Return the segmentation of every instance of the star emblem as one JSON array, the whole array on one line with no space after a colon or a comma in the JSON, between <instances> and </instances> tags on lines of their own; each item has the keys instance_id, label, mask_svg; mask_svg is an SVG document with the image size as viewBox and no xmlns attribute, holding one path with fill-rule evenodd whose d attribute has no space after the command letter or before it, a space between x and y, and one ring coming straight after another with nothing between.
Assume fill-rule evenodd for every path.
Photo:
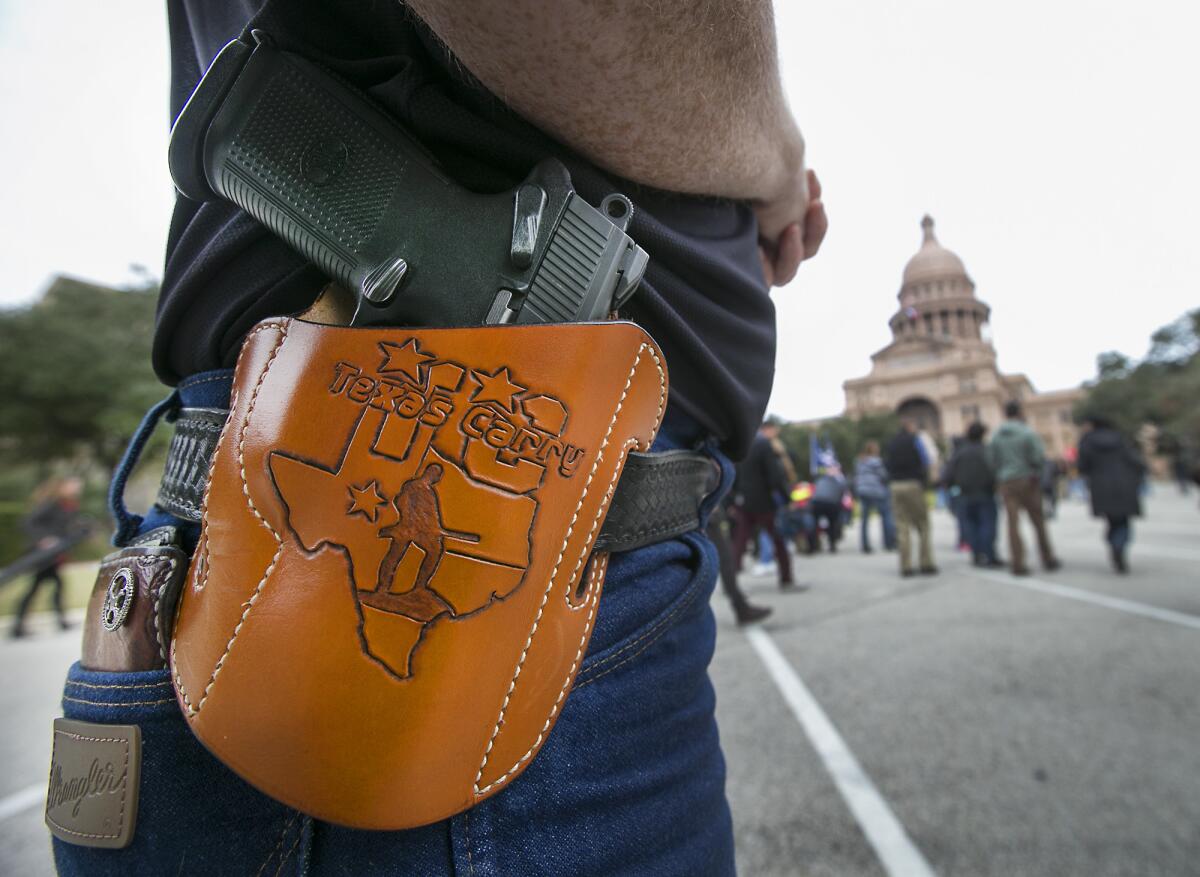
<instances>
[{"instance_id":1,"label":"star emblem","mask_svg":"<svg viewBox=\"0 0 1200 877\"><path fill-rule=\"evenodd\" d=\"M416 338L410 338L403 346L388 342L382 342L378 345L385 358L380 367L380 372L394 372L398 371L408 376L415 384L422 384L421 367L423 363L436 359L435 356L421 351Z\"/></svg>"},{"instance_id":2,"label":"star emblem","mask_svg":"<svg viewBox=\"0 0 1200 877\"><path fill-rule=\"evenodd\" d=\"M348 490L350 502L347 512L348 515L362 514L371 524L376 521L380 507L387 505L387 500L379 493L378 484L374 479L360 487L349 486Z\"/></svg>"},{"instance_id":3,"label":"star emblem","mask_svg":"<svg viewBox=\"0 0 1200 877\"><path fill-rule=\"evenodd\" d=\"M527 391L525 387L513 383L508 367L499 368L492 376L480 371L472 371L473 376L480 383L480 389L473 398L474 402L495 401L499 403L510 412L514 411L513 397Z\"/></svg>"}]
</instances>

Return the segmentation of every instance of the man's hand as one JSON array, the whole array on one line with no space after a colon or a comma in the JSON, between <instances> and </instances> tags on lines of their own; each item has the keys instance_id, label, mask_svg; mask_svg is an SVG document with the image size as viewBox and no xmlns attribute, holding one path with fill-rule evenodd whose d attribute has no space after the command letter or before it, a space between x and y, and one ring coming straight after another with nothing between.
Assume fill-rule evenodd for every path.
<instances>
[{"instance_id":1,"label":"man's hand","mask_svg":"<svg viewBox=\"0 0 1200 877\"><path fill-rule=\"evenodd\" d=\"M793 279L801 262L816 255L827 231L828 221L821 195L820 183L813 170L807 170L804 185L797 186L794 192L779 201L759 204L755 210L760 225L760 255L766 280L769 286L782 286Z\"/></svg>"}]
</instances>

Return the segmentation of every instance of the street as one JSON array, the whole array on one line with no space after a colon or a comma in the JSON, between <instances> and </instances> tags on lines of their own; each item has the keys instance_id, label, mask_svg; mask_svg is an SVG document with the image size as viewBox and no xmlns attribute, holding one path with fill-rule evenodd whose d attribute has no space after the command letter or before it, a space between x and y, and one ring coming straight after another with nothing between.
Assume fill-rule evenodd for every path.
<instances>
[{"instance_id":1,"label":"street","mask_svg":"<svg viewBox=\"0 0 1200 877\"><path fill-rule=\"evenodd\" d=\"M967 556L953 551L952 522L946 512L934 512L938 577L900 578L894 553L860 554L856 530L848 533L838 554L795 558L796 578L813 585L809 592L780 594L769 575L743 578L751 599L776 608L761 628L739 630L719 590L712 600L720 631L712 668L736 834L739 872L748 875L1088 875L1188 875L1200 868L1200 518L1195 499L1159 484L1147 502L1148 518L1136 522L1129 577L1112 574L1101 539L1101 526L1079 501L1064 503L1050 530L1065 569L1024 579L972 569ZM63 673L78 651L78 631L52 633L48 619L39 619L34 638L0 644L0 753L7 768L0 777L0 874L42 875L53 872L40 806Z\"/></svg>"}]
</instances>

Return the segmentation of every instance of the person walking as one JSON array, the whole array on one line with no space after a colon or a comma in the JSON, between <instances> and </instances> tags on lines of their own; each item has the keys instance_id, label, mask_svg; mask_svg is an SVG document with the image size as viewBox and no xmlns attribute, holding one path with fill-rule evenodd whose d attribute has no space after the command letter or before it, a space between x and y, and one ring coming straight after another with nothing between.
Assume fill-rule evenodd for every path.
<instances>
[{"instance_id":1,"label":"person walking","mask_svg":"<svg viewBox=\"0 0 1200 877\"><path fill-rule=\"evenodd\" d=\"M825 518L830 553L836 553L838 544L841 538L843 516L845 512L843 503L847 490L847 484L839 466L832 466L821 470L814 483L811 504L811 511L819 526L820 519Z\"/></svg>"},{"instance_id":2,"label":"person walking","mask_svg":"<svg viewBox=\"0 0 1200 877\"><path fill-rule=\"evenodd\" d=\"M710 517L705 531L716 548L718 559L719 578L725 596L729 600L739 626L743 626L763 620L774 611L769 607L757 606L751 603L740 586L738 579L737 564L732 543L728 532L729 526L722 504L717 504Z\"/></svg>"},{"instance_id":3,"label":"person walking","mask_svg":"<svg viewBox=\"0 0 1200 877\"><path fill-rule=\"evenodd\" d=\"M778 435L778 425L765 422L753 441L747 456L737 467L737 482L734 489L739 500L737 520L734 531L733 544L735 564L740 568L748 542L761 530L766 531L773 545L781 588L788 589L794 586L789 555L785 544L776 526L777 497L787 497L790 487L786 472L770 440Z\"/></svg>"},{"instance_id":4,"label":"person walking","mask_svg":"<svg viewBox=\"0 0 1200 877\"><path fill-rule=\"evenodd\" d=\"M773 543L767 531L764 529L759 531L756 539L757 553L757 562L754 571L756 575L768 575L776 561ZM797 482L797 475L789 453L776 428L769 437L770 444L778 459L789 488ZM787 490L781 493L772 493L776 506L775 515L775 527L783 536L786 544L786 524Z\"/></svg>"},{"instance_id":5,"label":"person walking","mask_svg":"<svg viewBox=\"0 0 1200 877\"><path fill-rule=\"evenodd\" d=\"M964 505L960 489L953 482L951 478L951 461L965 441L965 437L954 437L952 441L951 454L939 471L937 486L944 503L946 509L954 519L956 527L955 543L957 551L964 552L969 550L970 546L966 535L967 527L964 518Z\"/></svg>"},{"instance_id":6,"label":"person walking","mask_svg":"<svg viewBox=\"0 0 1200 877\"><path fill-rule=\"evenodd\" d=\"M1190 463L1188 448L1182 444L1178 444L1173 452L1171 460L1171 471L1181 495L1186 496L1189 492L1192 467Z\"/></svg>"},{"instance_id":7,"label":"person walking","mask_svg":"<svg viewBox=\"0 0 1200 877\"><path fill-rule=\"evenodd\" d=\"M1061 567L1052 547L1046 527L1040 486L1045 454L1041 439L1024 421L1020 403L1014 400L1005 405L1006 421L997 430L989 446L999 492L1005 506L1011 559L1011 570L1014 575L1023 576L1031 574L1025 560L1024 546L1019 529L1020 511L1025 511L1034 527L1043 569L1051 573Z\"/></svg>"},{"instance_id":8,"label":"person walking","mask_svg":"<svg viewBox=\"0 0 1200 877\"><path fill-rule=\"evenodd\" d=\"M1112 565L1119 574L1128 573L1127 550L1132 538L1131 518L1142 514L1140 496L1146 466L1141 456L1106 417L1094 414L1085 419L1088 429L1079 444L1079 471L1088 481L1093 516L1106 518L1107 524L1105 538L1109 545Z\"/></svg>"},{"instance_id":9,"label":"person walking","mask_svg":"<svg viewBox=\"0 0 1200 877\"><path fill-rule=\"evenodd\" d=\"M1043 461L1041 477L1041 488L1044 499L1045 516L1049 520L1056 518L1060 482L1065 470L1064 464L1058 460L1048 458Z\"/></svg>"},{"instance_id":10,"label":"person walking","mask_svg":"<svg viewBox=\"0 0 1200 877\"><path fill-rule=\"evenodd\" d=\"M878 513L882 523L882 537L885 550L895 549L895 529L888 486L889 474L880 457L879 443L872 440L865 443L862 451L856 460L853 479L853 492L858 501L861 520L860 542L863 553L871 553L869 522L872 513Z\"/></svg>"},{"instance_id":11,"label":"person walking","mask_svg":"<svg viewBox=\"0 0 1200 877\"><path fill-rule=\"evenodd\" d=\"M45 550L67 541L79 526L82 482L77 478L47 480L34 495L34 507L22 523L32 550ZM34 573L29 586L19 605L11 632L13 639L27 636L26 619L36 595L45 581L53 583L53 604L60 628L66 630L71 626L66 618L63 602L63 583L60 568L65 558L63 554L55 554L39 569Z\"/></svg>"},{"instance_id":12,"label":"person walking","mask_svg":"<svg viewBox=\"0 0 1200 877\"><path fill-rule=\"evenodd\" d=\"M919 573L930 575L939 572L933 560L928 509L925 496L929 472L926 452L919 446L915 421L904 419L899 432L888 442L884 458L884 465L891 478L890 487L891 500L896 519L901 574L906 577L914 575L918 570L912 566L912 531L916 531L919 540Z\"/></svg>"},{"instance_id":13,"label":"person walking","mask_svg":"<svg viewBox=\"0 0 1200 877\"><path fill-rule=\"evenodd\" d=\"M968 428L965 441L959 445L948 464L948 481L958 492L964 536L971 550L973 565L982 567L997 568L1005 564L997 557L995 543L998 517L995 493L995 474L983 441L988 428L976 421Z\"/></svg>"}]
</instances>

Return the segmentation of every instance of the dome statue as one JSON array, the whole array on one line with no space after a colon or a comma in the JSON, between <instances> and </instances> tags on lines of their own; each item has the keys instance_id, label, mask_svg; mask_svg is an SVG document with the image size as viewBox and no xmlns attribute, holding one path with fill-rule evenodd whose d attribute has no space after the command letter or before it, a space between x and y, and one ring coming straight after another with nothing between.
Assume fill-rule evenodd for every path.
<instances>
[{"instance_id":1,"label":"dome statue","mask_svg":"<svg viewBox=\"0 0 1200 877\"><path fill-rule=\"evenodd\" d=\"M924 238L921 248L908 262L903 271L903 283L907 285L931 280L946 279L969 279L963 262L956 254L941 245L934 234L934 221L929 215L925 215L921 222Z\"/></svg>"},{"instance_id":2,"label":"dome statue","mask_svg":"<svg viewBox=\"0 0 1200 877\"><path fill-rule=\"evenodd\" d=\"M895 342L933 339L937 341L984 342L983 327L989 319L990 309L975 297L975 286L959 257L939 243L934 233L934 220L926 214L921 221L923 240L921 247L904 268L902 286L897 296L900 306L889 322Z\"/></svg>"}]
</instances>

